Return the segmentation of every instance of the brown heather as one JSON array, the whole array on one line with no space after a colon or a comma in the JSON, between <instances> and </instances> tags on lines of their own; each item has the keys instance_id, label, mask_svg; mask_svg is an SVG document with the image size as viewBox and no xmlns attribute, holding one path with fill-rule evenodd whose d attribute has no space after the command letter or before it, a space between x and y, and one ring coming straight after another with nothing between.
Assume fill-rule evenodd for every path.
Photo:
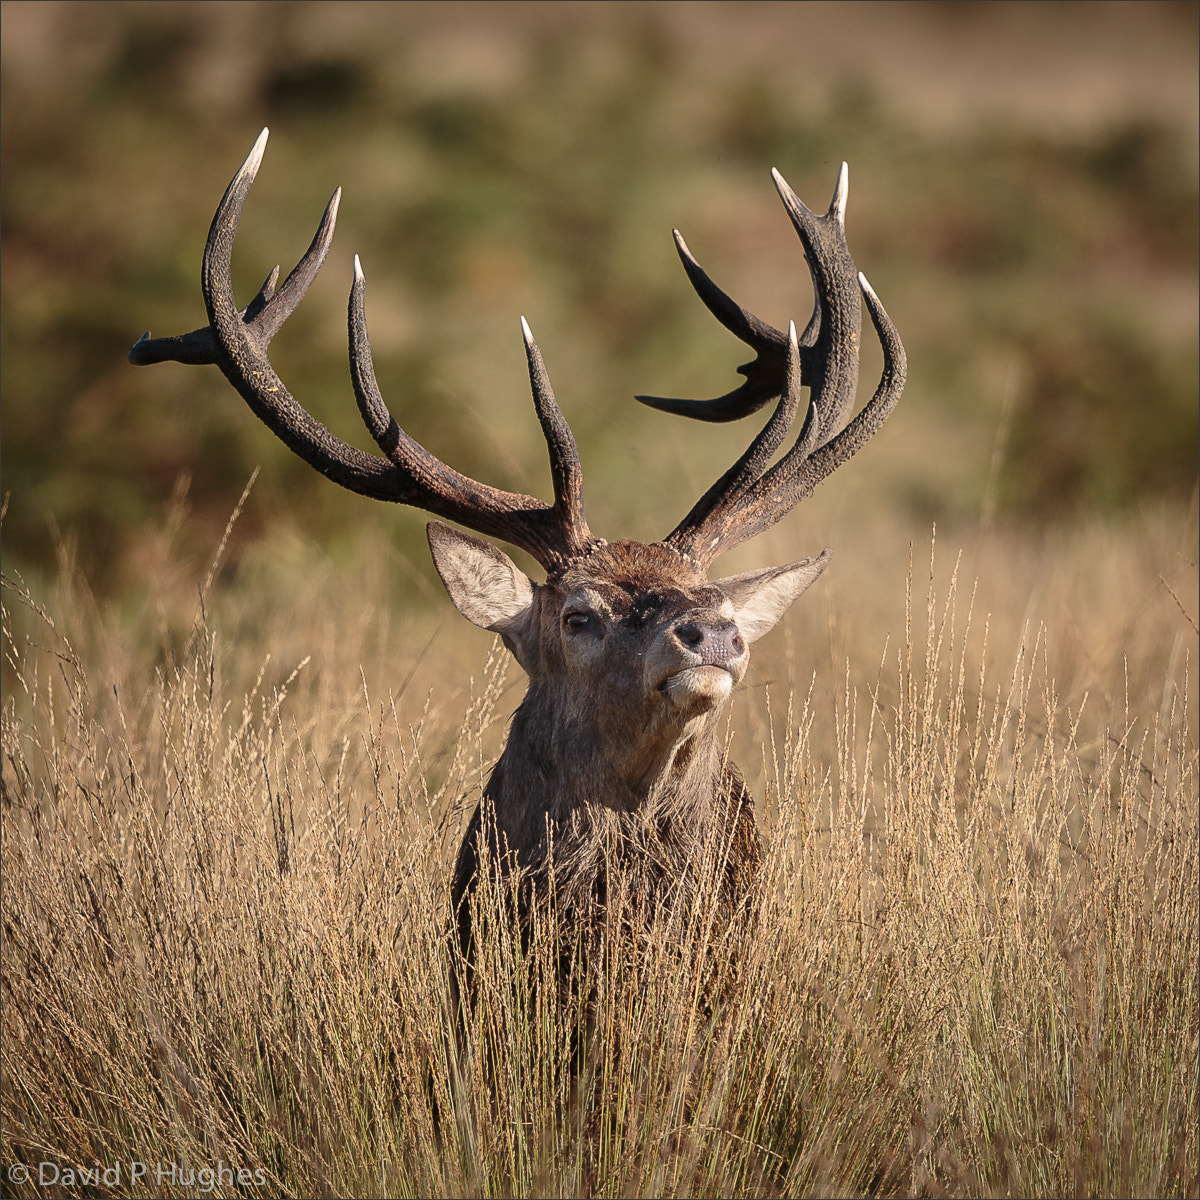
<instances>
[{"instance_id":1,"label":"brown heather","mask_svg":"<svg viewBox=\"0 0 1200 1200\"><path fill-rule=\"evenodd\" d=\"M164 531L144 611L105 611L90 597L64 548L58 584L45 602L6 576L3 801L3 1165L29 1164L36 1182L5 1181L6 1195L104 1194L104 1188L38 1188L37 1163L82 1169L132 1161L263 1171L262 1195L1194 1195L1198 1186L1199 913L1194 511L1026 539L998 533L931 557L928 589L894 552L875 556L867 589L848 555L764 649L731 715L730 733L759 805L765 881L752 910L729 929L713 918L719 896L660 912L633 955L612 956L591 1018L550 984L571 934L540 917L524 944L494 888L475 896L476 1001L459 1051L450 996L449 887L454 850L520 693L501 652L463 700L448 681L466 673L421 613L386 628L393 583L370 551L336 568L285 534L189 601L168 547L182 516ZM263 611L264 571L294 570L279 606ZM128 1185L115 1194L195 1195L197 1185ZM348 572L362 603L334 614Z\"/></svg>"}]
</instances>

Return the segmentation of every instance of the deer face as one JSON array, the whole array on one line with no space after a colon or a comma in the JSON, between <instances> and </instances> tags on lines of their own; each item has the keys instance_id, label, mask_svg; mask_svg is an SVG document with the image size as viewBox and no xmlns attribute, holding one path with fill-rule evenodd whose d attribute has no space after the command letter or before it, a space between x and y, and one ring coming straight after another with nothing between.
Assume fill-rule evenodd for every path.
<instances>
[{"instance_id":1,"label":"deer face","mask_svg":"<svg viewBox=\"0 0 1200 1200\"><path fill-rule=\"evenodd\" d=\"M579 687L600 687L629 712L654 714L663 722L686 722L721 705L745 673L749 655L748 644L738 628L734 606L719 588L682 572L678 556L638 544L621 543L591 557L604 559L569 574L548 598L545 626L557 619L555 632L566 677Z\"/></svg>"},{"instance_id":2,"label":"deer face","mask_svg":"<svg viewBox=\"0 0 1200 1200\"><path fill-rule=\"evenodd\" d=\"M793 601L824 570L830 552L813 559L709 582L695 565L668 546L624 541L603 545L545 585L535 585L507 556L493 546L438 523L429 525L429 537L435 563L455 605L471 622L499 633L530 678L530 691L543 693L559 727L582 750L594 743L636 798L646 795L654 781L668 779L677 760L682 768L690 743L705 730L747 671L750 644L771 629Z\"/></svg>"}]
</instances>

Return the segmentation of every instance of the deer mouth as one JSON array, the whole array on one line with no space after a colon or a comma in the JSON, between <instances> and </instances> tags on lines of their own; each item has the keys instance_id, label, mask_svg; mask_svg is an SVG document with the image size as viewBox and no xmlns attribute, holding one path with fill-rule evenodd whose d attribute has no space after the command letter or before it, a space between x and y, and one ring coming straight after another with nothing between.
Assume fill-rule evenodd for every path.
<instances>
[{"instance_id":1,"label":"deer mouth","mask_svg":"<svg viewBox=\"0 0 1200 1200\"><path fill-rule=\"evenodd\" d=\"M677 706L684 707L706 702L705 707L711 707L725 700L733 690L734 678L730 671L721 666L703 664L685 668L668 675L659 685L659 691Z\"/></svg>"}]
</instances>

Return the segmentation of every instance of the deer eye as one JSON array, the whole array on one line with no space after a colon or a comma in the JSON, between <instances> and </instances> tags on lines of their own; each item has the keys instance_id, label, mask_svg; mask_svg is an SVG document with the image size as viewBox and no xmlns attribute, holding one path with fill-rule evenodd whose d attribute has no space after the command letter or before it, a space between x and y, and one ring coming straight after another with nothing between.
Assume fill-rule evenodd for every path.
<instances>
[{"instance_id":1,"label":"deer eye","mask_svg":"<svg viewBox=\"0 0 1200 1200\"><path fill-rule=\"evenodd\" d=\"M589 629L594 629L596 625L595 618L589 613L576 611L567 613L563 619L564 628L571 633L579 633Z\"/></svg>"}]
</instances>

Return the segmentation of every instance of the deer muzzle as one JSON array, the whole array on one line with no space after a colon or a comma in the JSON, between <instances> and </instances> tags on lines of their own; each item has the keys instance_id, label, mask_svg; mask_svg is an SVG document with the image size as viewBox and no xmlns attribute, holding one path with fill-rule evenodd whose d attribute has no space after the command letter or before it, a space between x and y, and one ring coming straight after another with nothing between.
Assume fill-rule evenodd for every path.
<instances>
[{"instance_id":1,"label":"deer muzzle","mask_svg":"<svg viewBox=\"0 0 1200 1200\"><path fill-rule=\"evenodd\" d=\"M658 688L675 707L700 712L715 707L724 701L743 676L748 658L747 645L735 623L723 617L689 613L675 621L666 632L662 658L658 665L660 671Z\"/></svg>"}]
</instances>

